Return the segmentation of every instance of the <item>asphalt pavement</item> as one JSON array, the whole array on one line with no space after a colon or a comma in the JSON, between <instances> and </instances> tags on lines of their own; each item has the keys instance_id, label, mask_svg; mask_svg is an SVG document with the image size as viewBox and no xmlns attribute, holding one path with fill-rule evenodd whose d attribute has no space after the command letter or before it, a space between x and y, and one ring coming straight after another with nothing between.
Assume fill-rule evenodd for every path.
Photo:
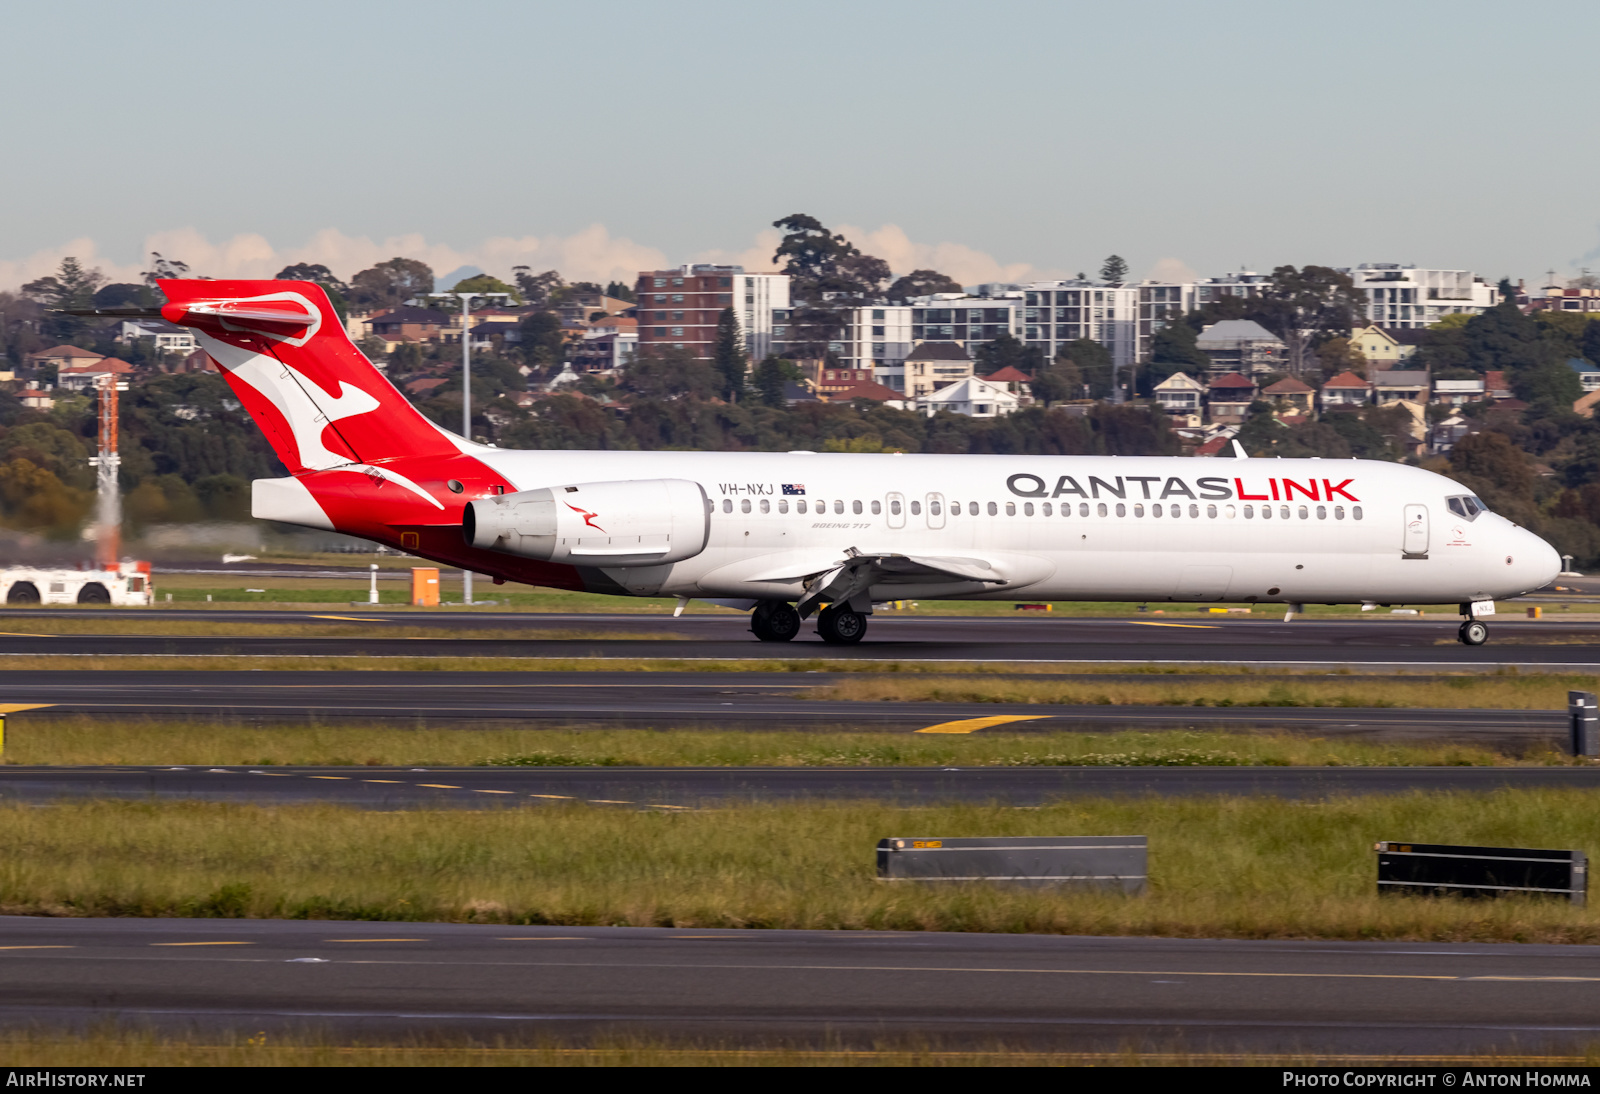
<instances>
[{"instance_id":1,"label":"asphalt pavement","mask_svg":"<svg viewBox=\"0 0 1600 1094\"><path fill-rule=\"evenodd\" d=\"M706 930L306 921L0 918L0 1027L23 1028L143 1027L211 1033L305 1032L402 1038L457 1033L511 1040L629 1034L735 1042L995 1042L1070 1050L1321 1052L1424 1055L1504 1050L1527 1054L1579 1051L1600 1036L1594 993L1600 986L1600 946L1149 939L860 931Z\"/></svg>"}]
</instances>

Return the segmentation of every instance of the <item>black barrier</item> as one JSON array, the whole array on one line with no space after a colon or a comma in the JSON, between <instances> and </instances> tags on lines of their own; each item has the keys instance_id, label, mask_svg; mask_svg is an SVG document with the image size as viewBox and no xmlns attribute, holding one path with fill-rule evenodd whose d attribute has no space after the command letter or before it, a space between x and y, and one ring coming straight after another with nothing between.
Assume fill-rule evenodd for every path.
<instances>
[{"instance_id":1,"label":"black barrier","mask_svg":"<svg viewBox=\"0 0 1600 1094\"><path fill-rule=\"evenodd\" d=\"M1107 837L1037 837L967 838L893 837L881 840L877 846L878 875L881 880L895 881L1004 883L1009 885L1119 889L1128 893L1143 892L1147 878L1148 839L1144 836L1111 836Z\"/></svg>"},{"instance_id":2,"label":"black barrier","mask_svg":"<svg viewBox=\"0 0 1600 1094\"><path fill-rule=\"evenodd\" d=\"M1569 750L1573 756L1600 756L1600 716L1595 693L1569 690Z\"/></svg>"},{"instance_id":3,"label":"black barrier","mask_svg":"<svg viewBox=\"0 0 1600 1094\"><path fill-rule=\"evenodd\" d=\"M1378 841L1378 893L1408 892L1435 895L1451 893L1471 897L1488 897L1518 893L1560 896L1581 907L1586 903L1587 856L1582 851L1419 844Z\"/></svg>"}]
</instances>

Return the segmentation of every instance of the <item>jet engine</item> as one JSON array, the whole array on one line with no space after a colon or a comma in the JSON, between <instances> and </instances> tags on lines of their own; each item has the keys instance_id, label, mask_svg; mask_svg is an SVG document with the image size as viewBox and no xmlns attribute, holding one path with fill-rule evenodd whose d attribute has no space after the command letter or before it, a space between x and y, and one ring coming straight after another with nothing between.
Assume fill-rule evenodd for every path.
<instances>
[{"instance_id":1,"label":"jet engine","mask_svg":"<svg viewBox=\"0 0 1600 1094\"><path fill-rule=\"evenodd\" d=\"M700 553L708 542L711 504L699 483L676 479L587 483L543 488L475 500L466 505L463 520L464 537L473 547L551 562L594 567L648 566L682 561Z\"/></svg>"}]
</instances>

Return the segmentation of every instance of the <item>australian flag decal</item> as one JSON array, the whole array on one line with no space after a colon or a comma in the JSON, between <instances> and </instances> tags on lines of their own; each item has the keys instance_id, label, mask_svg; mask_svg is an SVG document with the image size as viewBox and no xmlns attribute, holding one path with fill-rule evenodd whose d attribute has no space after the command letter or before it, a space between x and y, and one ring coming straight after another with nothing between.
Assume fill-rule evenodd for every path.
<instances>
[{"instance_id":1,"label":"australian flag decal","mask_svg":"<svg viewBox=\"0 0 1600 1094\"><path fill-rule=\"evenodd\" d=\"M782 484L781 489L784 496L806 495L806 490L804 484Z\"/></svg>"}]
</instances>

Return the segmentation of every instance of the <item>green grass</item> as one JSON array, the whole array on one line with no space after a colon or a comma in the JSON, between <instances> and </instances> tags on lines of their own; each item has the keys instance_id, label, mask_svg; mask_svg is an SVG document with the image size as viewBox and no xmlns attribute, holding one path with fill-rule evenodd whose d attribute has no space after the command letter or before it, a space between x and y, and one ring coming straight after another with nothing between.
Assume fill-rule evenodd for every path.
<instances>
[{"instance_id":1,"label":"green grass","mask_svg":"<svg viewBox=\"0 0 1600 1094\"><path fill-rule=\"evenodd\" d=\"M1295 707L1547 710L1566 709L1568 690L1594 690L1598 681L1591 675L1519 674L1454 675L1429 679L1345 680L1334 674L1319 678L1276 679L1254 675L1207 679L1202 686L1191 680L1097 680L998 678L994 676L923 676L879 674L852 678L806 694L816 699L866 701L923 701L1012 704L1114 705L1214 707Z\"/></svg>"},{"instance_id":2,"label":"green grass","mask_svg":"<svg viewBox=\"0 0 1600 1094\"><path fill-rule=\"evenodd\" d=\"M214 1035L160 1035L147 1030L110 1027L88 1033L40 1030L0 1033L0 1066L21 1068L62 1067L144 1068L149 1067L796 1067L1275 1066L1472 1066L1476 1067L1593 1066L1600 1062L1600 1047L1560 1057L1496 1053L1448 1056L1352 1055L1308 1052L1276 1055L1217 1052L1142 1050L1061 1052L1001 1044L943 1048L935 1038L901 1043L887 1037L867 1045L813 1046L807 1044L702 1042L603 1035L576 1043L550 1038L501 1037L490 1041L444 1035L395 1043L347 1042L323 1034L248 1032Z\"/></svg>"},{"instance_id":3,"label":"green grass","mask_svg":"<svg viewBox=\"0 0 1600 1094\"><path fill-rule=\"evenodd\" d=\"M1079 733L984 731L973 735L843 732L534 728L404 728L375 721L323 724L242 724L232 720L188 721L23 714L9 715L3 762L16 765L394 766L664 766L668 767L1061 766L1427 766L1569 763L1571 759L1545 750L1522 758L1464 744L1394 745L1287 735L1192 731Z\"/></svg>"},{"instance_id":4,"label":"green grass","mask_svg":"<svg viewBox=\"0 0 1600 1094\"><path fill-rule=\"evenodd\" d=\"M1307 803L1266 798L1077 799L1026 810L986 804L898 807L870 801L727 805L713 810L664 812L571 804L465 812L373 812L322 805L268 807L198 802L82 802L49 806L0 805L8 852L0 861L0 913L27 915L237 917L516 924L999 932L1174 937L1600 943L1600 912L1544 898L1473 901L1376 896L1374 840L1600 849L1600 814L1593 791L1539 790L1354 797ZM882 884L875 878L874 845L883 836L1054 836L1140 834L1150 837L1150 890L1146 895Z\"/></svg>"}]
</instances>

